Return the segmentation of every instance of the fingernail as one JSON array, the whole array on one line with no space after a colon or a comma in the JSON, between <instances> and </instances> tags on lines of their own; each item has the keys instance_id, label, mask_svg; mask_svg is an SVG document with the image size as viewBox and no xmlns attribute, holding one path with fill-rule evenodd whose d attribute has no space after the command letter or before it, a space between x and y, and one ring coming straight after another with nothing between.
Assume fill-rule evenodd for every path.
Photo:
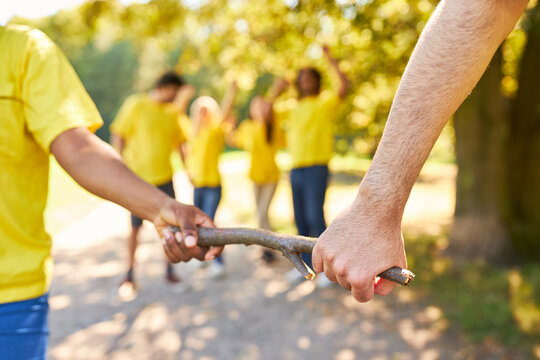
<instances>
[{"instance_id":1,"label":"fingernail","mask_svg":"<svg viewBox=\"0 0 540 360\"><path fill-rule=\"evenodd\" d=\"M170 230L166 229L164 229L162 233L164 238L164 239L169 238L170 238L174 235L173 234Z\"/></svg>"},{"instance_id":2,"label":"fingernail","mask_svg":"<svg viewBox=\"0 0 540 360\"><path fill-rule=\"evenodd\" d=\"M175 238L177 242L181 243L183 241L182 236L180 232L176 232L174 235Z\"/></svg>"},{"instance_id":3,"label":"fingernail","mask_svg":"<svg viewBox=\"0 0 540 360\"><path fill-rule=\"evenodd\" d=\"M186 246L188 247L192 247L196 245L196 240L194 236L190 235L187 235L184 241Z\"/></svg>"}]
</instances>

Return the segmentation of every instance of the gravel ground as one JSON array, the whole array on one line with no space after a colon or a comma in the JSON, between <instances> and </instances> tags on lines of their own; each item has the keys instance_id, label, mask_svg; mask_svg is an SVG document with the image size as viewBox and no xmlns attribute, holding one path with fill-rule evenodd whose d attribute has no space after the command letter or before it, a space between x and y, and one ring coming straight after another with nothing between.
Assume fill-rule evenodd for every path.
<instances>
[{"instance_id":1,"label":"gravel ground","mask_svg":"<svg viewBox=\"0 0 540 360\"><path fill-rule=\"evenodd\" d=\"M205 264L195 261L174 266L184 281L172 287L164 282L164 258L159 240L150 225L143 228L137 258L136 278L139 288L137 296L129 301L120 298L117 291L125 270L125 237L128 232L128 213L115 205L104 202L80 220L80 214L64 214L64 222L72 224L55 235L55 273L50 293L51 327L49 358L55 360L102 359L173 359L190 360L277 359L342 360L365 359L375 360L482 359L510 359L504 349L468 346L459 330L449 330L448 322L439 308L430 304L429 298L413 287L396 289L389 297L378 297L366 304L357 303L349 294L337 286L320 290L312 280L289 285L284 274L292 268L283 258L269 266L260 261L261 249L256 247L230 246L225 250L226 276L220 279L211 279ZM455 167L447 166L437 170L435 178L426 173L413 190L404 218L405 224L416 224L426 233L440 231L440 225L450 222L453 208ZM216 223L221 226L253 225L251 186L244 175L246 164L239 162L223 168L225 195ZM327 213L331 220L354 196L359 179L355 177L350 183L330 188L327 197ZM292 218L289 190L284 176L277 193L272 212L273 217ZM179 174L175 178L181 201L189 202L190 189L185 176Z\"/></svg>"},{"instance_id":2,"label":"gravel ground","mask_svg":"<svg viewBox=\"0 0 540 360\"><path fill-rule=\"evenodd\" d=\"M163 281L164 263L159 242L151 226L143 228L136 272L139 288L136 298L126 302L117 295L117 288L122 279L125 255L124 240L127 229L127 212L106 202L89 215L55 237L55 274L50 294L51 320L50 359L340 359L452 359L459 355L461 346L456 336L446 333L447 322L438 308L429 305L415 294L414 288L400 289L384 299L379 297L367 304L359 304L346 292L338 287L318 289L312 280L290 285L283 276L292 267L282 258L274 264L268 266L260 260L261 248L232 245L225 250L226 276L220 279L210 279L205 264L195 261L175 266L184 282L172 287Z\"/></svg>"}]
</instances>

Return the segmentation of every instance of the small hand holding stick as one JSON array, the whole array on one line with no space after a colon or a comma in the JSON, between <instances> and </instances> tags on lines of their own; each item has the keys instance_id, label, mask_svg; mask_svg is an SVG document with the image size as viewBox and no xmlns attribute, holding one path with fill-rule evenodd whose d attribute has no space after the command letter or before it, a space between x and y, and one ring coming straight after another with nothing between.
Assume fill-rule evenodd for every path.
<instances>
[{"instance_id":1,"label":"small hand holding stick","mask_svg":"<svg viewBox=\"0 0 540 360\"><path fill-rule=\"evenodd\" d=\"M240 228L198 228L198 245L202 247L221 246L232 244L258 245L279 251L292 263L305 278L312 279L316 276L311 269L301 260L300 253L311 253L316 243L316 239L301 236L280 234L260 229ZM377 275L380 277L402 285L406 286L414 279L415 275L411 271L397 267L393 267ZM174 232L180 231L180 229L172 226L169 228Z\"/></svg>"}]
</instances>

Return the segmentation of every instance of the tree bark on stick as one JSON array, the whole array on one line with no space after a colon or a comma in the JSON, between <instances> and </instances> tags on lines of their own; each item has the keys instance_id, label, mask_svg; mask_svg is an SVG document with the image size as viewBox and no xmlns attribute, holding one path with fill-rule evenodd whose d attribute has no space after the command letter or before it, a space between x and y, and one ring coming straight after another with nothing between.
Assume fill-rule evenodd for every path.
<instances>
[{"instance_id":1,"label":"tree bark on stick","mask_svg":"<svg viewBox=\"0 0 540 360\"><path fill-rule=\"evenodd\" d=\"M232 244L259 245L279 251L295 266L302 275L308 279L313 279L315 275L311 269L301 260L300 253L311 253L316 243L316 239L301 236L280 234L260 229L238 228L223 228L219 229L211 228L198 228L198 245L203 247L222 246ZM408 270L397 267L393 267L379 274L380 277L397 283L406 286L414 279L415 275ZM179 228L171 227L172 231L178 232Z\"/></svg>"}]
</instances>

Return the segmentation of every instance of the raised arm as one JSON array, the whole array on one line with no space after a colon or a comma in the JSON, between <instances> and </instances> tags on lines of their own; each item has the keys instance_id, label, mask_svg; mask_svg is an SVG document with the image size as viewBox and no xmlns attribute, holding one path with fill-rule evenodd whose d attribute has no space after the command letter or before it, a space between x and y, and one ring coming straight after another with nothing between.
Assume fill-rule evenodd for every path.
<instances>
[{"instance_id":1,"label":"raised arm","mask_svg":"<svg viewBox=\"0 0 540 360\"><path fill-rule=\"evenodd\" d=\"M281 78L277 78L272 87L272 88L269 92L268 96L266 97L266 101L267 101L271 104L273 104L278 97L286 91L286 90L289 86L289 82L285 79Z\"/></svg>"},{"instance_id":2,"label":"raised arm","mask_svg":"<svg viewBox=\"0 0 540 360\"><path fill-rule=\"evenodd\" d=\"M90 132L85 128L76 128L66 131L59 135L51 144L51 151L64 169L82 186L89 191L103 198L114 202L126 208L139 217L152 221L160 234L164 239L163 247L169 259L173 262L186 261L193 257L208 260L217 256L223 249L217 248L208 250L195 246L197 237L197 226L213 226L211 220L203 213L195 207L178 203L156 188L140 179L127 168L113 149ZM177 237L167 228L169 224L181 226L182 232Z\"/></svg>"},{"instance_id":3,"label":"raised arm","mask_svg":"<svg viewBox=\"0 0 540 360\"><path fill-rule=\"evenodd\" d=\"M346 95L349 87L349 83L348 80L343 72L339 69L339 65L338 61L334 58L331 55L329 47L326 45L323 46L323 51L329 62L336 73L340 83L340 86L338 91L339 97L343 99Z\"/></svg>"},{"instance_id":4,"label":"raised arm","mask_svg":"<svg viewBox=\"0 0 540 360\"><path fill-rule=\"evenodd\" d=\"M362 182L356 199L343 213L339 215L320 238L314 250L313 262L316 272L324 271L330 280L337 281L360 301L369 301L375 292L384 295L392 291L393 285L384 279L374 287L374 276L384 269L393 266L407 267L401 231L402 215L412 187L435 142L447 121L471 91L482 75L499 45L513 28L527 4L527 0L442 0L421 35L398 88L383 136L372 164Z\"/></svg>"},{"instance_id":5,"label":"raised arm","mask_svg":"<svg viewBox=\"0 0 540 360\"><path fill-rule=\"evenodd\" d=\"M183 85L178 91L173 103L181 114L186 114L190 100L195 96L196 90L192 85Z\"/></svg>"},{"instance_id":6,"label":"raised arm","mask_svg":"<svg viewBox=\"0 0 540 360\"><path fill-rule=\"evenodd\" d=\"M222 119L224 120L228 120L231 113L235 98L237 90L237 86L235 82L232 82L228 88L222 100L220 107L222 115Z\"/></svg>"}]
</instances>

